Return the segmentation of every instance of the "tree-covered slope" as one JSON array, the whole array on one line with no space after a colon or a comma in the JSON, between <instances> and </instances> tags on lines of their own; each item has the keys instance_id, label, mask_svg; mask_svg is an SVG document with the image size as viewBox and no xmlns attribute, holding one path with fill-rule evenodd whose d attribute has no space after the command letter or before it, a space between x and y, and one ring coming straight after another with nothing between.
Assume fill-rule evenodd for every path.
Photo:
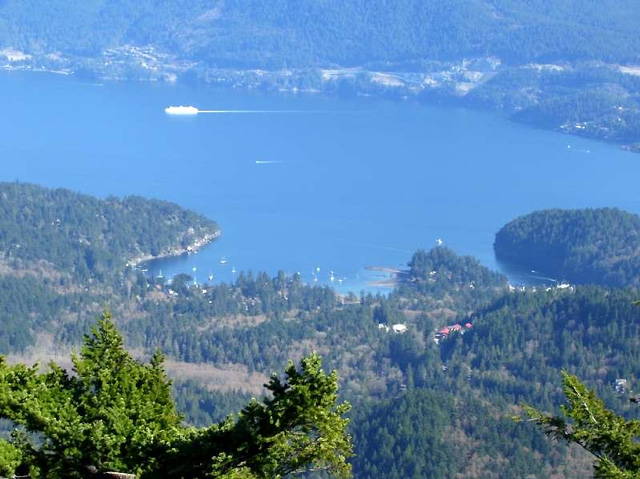
<instances>
[{"instance_id":1,"label":"tree-covered slope","mask_svg":"<svg viewBox=\"0 0 640 479\"><path fill-rule=\"evenodd\" d=\"M19 267L33 268L34 263L50 264L56 270L79 279L121 271L128 262L178 251L201 241L211 241L218 233L216 222L167 202L136 197L99 199L62 189L54 190L24 183L1 183L0 188L0 251L5 262L15 269Z\"/></svg>"},{"instance_id":2,"label":"tree-covered slope","mask_svg":"<svg viewBox=\"0 0 640 479\"><path fill-rule=\"evenodd\" d=\"M539 0L525 3L511 0L427 0L399 0L392 2L381 0L349 0L341 2L274 0L161 1L157 0L127 1L103 0L38 2L34 1L8 0L0 4L0 45L16 47L30 52L95 54L114 46L150 44L185 58L203 61L210 66L281 66L295 67L332 64L351 65L373 62L401 62L425 59L455 59L472 56L496 55L514 62L585 59L612 61L637 61L640 42L637 23L640 13L637 2L626 0L544 2Z\"/></svg>"},{"instance_id":3,"label":"tree-covered slope","mask_svg":"<svg viewBox=\"0 0 640 479\"><path fill-rule=\"evenodd\" d=\"M501 416L481 401L471 396L466 397L432 390L409 390L395 398L361 408L353 426L355 447L354 474L357 479L442 479L454 477L462 479L478 478L489 479L508 477L538 479L561 476L568 473L562 450L554 451L554 446L538 431L526 424L518 424L505 414ZM588 467L571 473L588 473Z\"/></svg>"},{"instance_id":4,"label":"tree-covered slope","mask_svg":"<svg viewBox=\"0 0 640 479\"><path fill-rule=\"evenodd\" d=\"M560 370L566 370L581 376L619 412L634 413L626 395L636 390L640 363L636 345L640 327L640 309L631 303L637 296L632 292L593 287L579 287L574 291L557 289L504 293L483 306L452 320L426 307L416 316L413 302L396 293L388 298L363 297L361 303L332 308L330 302L309 303L300 314L278 319L276 315L259 324L203 329L207 321L186 314L187 300L176 302L177 322L157 321L142 335L151 338L157 330L162 345L184 345L185 358L200 355L198 360L220 365L227 363L246 364L259 371L269 371L273 366L269 360L316 349L322 351L330 364L341 372L343 393L356 404L351 426L357 455L354 459L355 478L433 477L497 477L562 478L589 477L590 458L554 446L529 424L516 424L510 419L524 402L549 411L561 403ZM462 333L453 333L436 345L434 341L434 326L470 321L474 326ZM377 324L391 324L405 321L409 329L404 335L380 330ZM192 421L215 417L215 411L202 414L182 401ZM612 382L621 377L628 381L627 394L616 393ZM267 298L268 285L259 295ZM172 354L182 355L181 350L172 349ZM143 325L139 320L128 327ZM265 284L262 277L255 286ZM184 388L179 397L186 398Z\"/></svg>"},{"instance_id":5,"label":"tree-covered slope","mask_svg":"<svg viewBox=\"0 0 640 479\"><path fill-rule=\"evenodd\" d=\"M140 278L132 272L126 274L126 265L143 258L182 252L188 247L212 240L219 232L215 222L170 203L137 197L100 199L60 189L54 190L24 183L0 183L0 353L19 352L34 344L36 337L51 334L64 325L95 317L107 305L124 305L140 291Z\"/></svg>"},{"instance_id":6,"label":"tree-covered slope","mask_svg":"<svg viewBox=\"0 0 640 479\"><path fill-rule=\"evenodd\" d=\"M499 260L529 269L539 270L560 280L568 280L575 283L621 286L640 284L640 216L611 208L597 209L565 210L554 209L535 212L516 219L506 225L497 233L494 245L496 255Z\"/></svg>"},{"instance_id":7,"label":"tree-covered slope","mask_svg":"<svg viewBox=\"0 0 640 479\"><path fill-rule=\"evenodd\" d=\"M581 377L603 397L618 408L629 409L628 399L615 393L614 380L621 378L628 380L627 390L637 390L640 359L637 346L640 335L640 309L632 303L638 298L636 292L589 286L576 288L575 292L560 290L509 293L473 314L473 328L465 334L450 338L442 344L442 357L448 366L450 374L468 375L468 380L473 388L508 404L530 403L550 408L562 402L562 391L558 388L559 372L563 370Z\"/></svg>"},{"instance_id":8,"label":"tree-covered slope","mask_svg":"<svg viewBox=\"0 0 640 479\"><path fill-rule=\"evenodd\" d=\"M353 463L356 477L370 478L419 477L492 477L563 478L590 477L590 458L576 450L563 450L544 438L527 423L516 424L510 418L518 413L522 404L532 404L541 410L554 410L564 401L560 386L561 370L579 375L604 398L609 406L628 417L637 417L637 407L627 397L637 391L640 357L637 353L637 340L640 333L640 309L631 302L637 297L633 292L593 287L578 287L575 292L563 290L517 292L507 293L471 315L472 328L462 333L453 333L438 344L442 364L428 354L433 343L400 366L408 390L394 398L371 405L362 404L352 426L357 456ZM615 382L618 378L626 381L623 391L616 391Z\"/></svg>"},{"instance_id":9,"label":"tree-covered slope","mask_svg":"<svg viewBox=\"0 0 640 479\"><path fill-rule=\"evenodd\" d=\"M478 260L470 256L460 256L448 247L442 246L437 246L428 251L422 250L416 251L408 263L409 269L399 275L401 281L391 296L398 298L407 304L412 304L411 308L427 310L434 307L445 308L452 310L464 310L484 304L491 298L507 287L507 277L482 265Z\"/></svg>"},{"instance_id":10,"label":"tree-covered slope","mask_svg":"<svg viewBox=\"0 0 640 479\"><path fill-rule=\"evenodd\" d=\"M448 289L452 287L463 288L499 288L505 286L507 278L503 275L484 266L476 259L470 256L460 256L448 247L439 246L428 251L418 250L412 257L409 264L408 280L413 283L438 285L442 289Z\"/></svg>"},{"instance_id":11,"label":"tree-covered slope","mask_svg":"<svg viewBox=\"0 0 640 479\"><path fill-rule=\"evenodd\" d=\"M355 404L351 427L358 456L353 462L357 478L438 477L483 478L495 477L562 478L586 477L575 472L580 465L590 465L563 449L556 451L533 426L510 422L523 402L550 411L561 402L560 369L579 375L619 413L634 413L627 396L637 389L640 360L637 343L640 327L640 308L633 305L637 292L594 287L508 292L504 277L444 247L415 252L399 287L387 297L364 294L341 297L329 288L303 284L298 276L240 273L235 283L195 287L187 275L176 276L170 284L132 271L115 279L93 272L92 282L72 276L74 262L64 263L60 258L84 259L85 237L96 247L113 243L126 256L150 251L149 243L133 239L147 235L147 219L132 215L148 215L158 227L164 211L175 211L175 206L135 199L147 206L123 206L128 200L103 200L26 185L2 185L1 226L19 242L3 260L0 279L0 353L22 351L42 333L61 349L80 344L97 309L109 304L120 315L127 345L146 356L162 348L180 378L173 391L180 410L191 424L208 425L235 409L286 361L317 350L341 376L341 395ZM615 210L588 210L586 225L603 215L604 228L618 236L635 224L634 216ZM575 241L581 228L566 227L554 232L555 239ZM620 378L628 380L625 394L616 392L611 382ZM112 228L90 226L103 214ZM174 225L177 233L192 223L176 213L181 220ZM43 238L60 248L61 257L50 252L56 250L35 240ZM128 236L117 239L118 225ZM19 257L24 243L29 256ZM236 387L246 377L247 388ZM233 385L220 379L233 376ZM589 242L600 237L588 234ZM618 241L618 248L631 242Z\"/></svg>"}]
</instances>

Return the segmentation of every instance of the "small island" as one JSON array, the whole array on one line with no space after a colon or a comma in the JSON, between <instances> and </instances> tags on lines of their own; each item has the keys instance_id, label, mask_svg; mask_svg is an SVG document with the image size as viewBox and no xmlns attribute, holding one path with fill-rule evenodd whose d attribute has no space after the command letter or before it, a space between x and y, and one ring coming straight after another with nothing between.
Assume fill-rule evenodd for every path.
<instances>
[{"instance_id":1,"label":"small island","mask_svg":"<svg viewBox=\"0 0 640 479\"><path fill-rule=\"evenodd\" d=\"M627 286L638 286L640 282L640 216L613 208L567 210L556 209L539 211L517 218L506 225L497 233L494 248L497 260L528 270L535 270L558 279L580 284L597 284L620 287Z\"/></svg>"}]
</instances>

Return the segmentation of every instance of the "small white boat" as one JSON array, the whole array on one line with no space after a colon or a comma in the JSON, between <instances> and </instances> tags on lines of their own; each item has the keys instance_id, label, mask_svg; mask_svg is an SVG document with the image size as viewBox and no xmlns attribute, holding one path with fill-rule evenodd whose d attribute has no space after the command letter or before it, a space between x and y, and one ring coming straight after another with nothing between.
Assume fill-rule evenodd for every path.
<instances>
[{"instance_id":1,"label":"small white boat","mask_svg":"<svg viewBox=\"0 0 640 479\"><path fill-rule=\"evenodd\" d=\"M198 108L191 106L169 106L164 109L166 114L175 115L197 115L199 111Z\"/></svg>"},{"instance_id":2,"label":"small white boat","mask_svg":"<svg viewBox=\"0 0 640 479\"><path fill-rule=\"evenodd\" d=\"M222 264L223 265L228 263L228 260L224 257L223 256L220 260L220 264Z\"/></svg>"}]
</instances>

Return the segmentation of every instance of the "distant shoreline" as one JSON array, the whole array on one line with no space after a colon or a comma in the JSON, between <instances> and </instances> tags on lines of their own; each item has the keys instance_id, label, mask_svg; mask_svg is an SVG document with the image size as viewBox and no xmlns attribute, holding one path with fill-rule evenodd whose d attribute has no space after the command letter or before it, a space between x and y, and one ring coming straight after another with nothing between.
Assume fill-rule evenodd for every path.
<instances>
[{"instance_id":1,"label":"distant shoreline","mask_svg":"<svg viewBox=\"0 0 640 479\"><path fill-rule=\"evenodd\" d=\"M575 137L613 144L626 151L634 153L640 152L639 138L625 138L622 131L617 137L609 129L586 120L574 122L558 118L555 125L547 124L536 117L535 110L530 119L520 118L521 114L503 107L466 99L467 95L486 80L508 69L500 67L499 63L490 67L486 65L477 71L466 71L465 61L441 62L440 71L426 71L401 74L394 72L368 70L362 67L330 69L314 68L301 68L296 70L208 69L189 81L231 90L303 93L331 96L336 94L338 83L343 82L354 96L369 96L386 99L406 100L414 99L423 103L425 95L431 102L482 111L502 113L509 120L550 131L560 132ZM141 67L137 62L149 55L136 46L119 52L124 60L119 69L112 65L106 71L103 63L93 58L61 58L58 67L44 67L41 63L41 58L25 54L22 61L8 61L0 69L6 71L37 72L76 77L79 70L94 80L117 83L122 81L175 83L181 81L190 68L187 64L158 61L156 68ZM465 72L478 74L480 78L470 83L467 78L450 79L443 83L435 81L435 77L460 75ZM609 68L629 75L637 75L636 69L610 63ZM304 78L315 75L317 84L310 86L296 85L294 79ZM354 80L359 77L368 78L368 83L358 86ZM514 69L530 70L537 65L520 65ZM284 78L295 84L286 88L281 85ZM491 63L491 58L475 58L476 62ZM418 94L417 85L429 84L429 88L421 87L422 97ZM120 70L128 65L133 70ZM450 90L445 89L445 84L451 86Z\"/></svg>"},{"instance_id":2,"label":"distant shoreline","mask_svg":"<svg viewBox=\"0 0 640 479\"><path fill-rule=\"evenodd\" d=\"M157 255L146 255L135 258L127 262L127 267L136 268L143 264L157 260L182 256L182 255L195 253L205 246L211 243L221 236L221 231L217 230L216 232L207 234L203 236L196 238L191 244L186 247L182 248L175 247Z\"/></svg>"}]
</instances>

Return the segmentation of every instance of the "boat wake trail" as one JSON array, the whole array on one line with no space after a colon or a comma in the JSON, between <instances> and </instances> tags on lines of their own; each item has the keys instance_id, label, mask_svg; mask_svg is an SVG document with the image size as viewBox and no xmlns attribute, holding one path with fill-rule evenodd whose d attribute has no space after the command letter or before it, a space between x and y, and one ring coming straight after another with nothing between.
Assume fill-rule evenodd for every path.
<instances>
[{"instance_id":1,"label":"boat wake trail","mask_svg":"<svg viewBox=\"0 0 640 479\"><path fill-rule=\"evenodd\" d=\"M259 165L262 164L266 165L267 164L280 164L285 162L281 160L256 160L255 163Z\"/></svg>"},{"instance_id":2,"label":"boat wake trail","mask_svg":"<svg viewBox=\"0 0 640 479\"><path fill-rule=\"evenodd\" d=\"M169 106L164 109L165 113L169 115L191 116L201 114L299 114L318 113L322 113L321 111L313 110L201 110L193 106Z\"/></svg>"},{"instance_id":3,"label":"boat wake trail","mask_svg":"<svg viewBox=\"0 0 640 479\"><path fill-rule=\"evenodd\" d=\"M558 283L558 280L553 278L536 275L532 275L531 278L546 281L550 281L556 283Z\"/></svg>"},{"instance_id":4,"label":"boat wake trail","mask_svg":"<svg viewBox=\"0 0 640 479\"><path fill-rule=\"evenodd\" d=\"M198 110L198 113L221 114L262 114L295 113L309 113L309 111L299 110Z\"/></svg>"}]
</instances>

